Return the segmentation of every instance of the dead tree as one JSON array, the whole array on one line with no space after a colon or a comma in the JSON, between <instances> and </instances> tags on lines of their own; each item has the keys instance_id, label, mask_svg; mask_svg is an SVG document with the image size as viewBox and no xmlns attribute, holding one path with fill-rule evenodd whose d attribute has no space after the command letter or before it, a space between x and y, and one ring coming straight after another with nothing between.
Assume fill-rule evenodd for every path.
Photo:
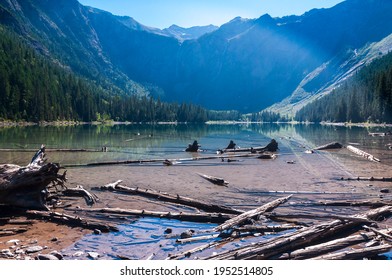
<instances>
[{"instance_id":1,"label":"dead tree","mask_svg":"<svg viewBox=\"0 0 392 280\"><path fill-rule=\"evenodd\" d=\"M63 174L59 174L60 169L60 165L56 163L46 163L45 154L45 147L43 144L33 157L31 162L26 166L22 167L14 164L6 164L0 165L0 204L10 206L28 209L43 209L48 210L49 205L49 201L54 194L62 195L63 190L68 195L72 193L73 189L69 189L65 186L66 178L66 170ZM94 202L94 196L79 187L75 192L83 196L88 197L89 201Z\"/></svg>"}]
</instances>

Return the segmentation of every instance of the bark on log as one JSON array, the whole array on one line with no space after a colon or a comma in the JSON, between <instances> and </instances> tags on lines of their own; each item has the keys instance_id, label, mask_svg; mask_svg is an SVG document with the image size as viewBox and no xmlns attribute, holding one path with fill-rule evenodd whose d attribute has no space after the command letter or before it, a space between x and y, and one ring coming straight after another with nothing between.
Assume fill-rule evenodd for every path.
<instances>
[{"instance_id":1,"label":"bark on log","mask_svg":"<svg viewBox=\"0 0 392 280\"><path fill-rule=\"evenodd\" d=\"M21 167L16 165L0 165L0 204L2 204L31 209L47 209L46 201L46 197L48 193L48 186L51 184L58 184L62 185L65 181L65 177L58 174L60 168L58 164L53 163L49 163L42 166L31 164L25 167Z\"/></svg>"},{"instance_id":2,"label":"bark on log","mask_svg":"<svg viewBox=\"0 0 392 280\"><path fill-rule=\"evenodd\" d=\"M274 209L280 205L284 203L291 198L291 195L286 197L277 199L262 206L258 208L248 211L237 216L214 228L213 231L223 231L227 229L231 228L235 226L240 225L246 221L246 220L265 213Z\"/></svg>"},{"instance_id":3,"label":"bark on log","mask_svg":"<svg viewBox=\"0 0 392 280\"><path fill-rule=\"evenodd\" d=\"M168 202L189 206L193 207L209 212L216 212L230 214L240 214L244 212L226 206L209 203L193 199L188 197L160 192L150 189L131 188L126 186L120 185L121 181L117 181L113 187L108 187L108 185L101 187L101 190L115 191L127 194L144 196L145 197L152 198Z\"/></svg>"},{"instance_id":4,"label":"bark on log","mask_svg":"<svg viewBox=\"0 0 392 280\"><path fill-rule=\"evenodd\" d=\"M53 187L55 194L72 195L80 195L84 197L89 204L94 203L96 198L91 194L81 188L73 189L67 189L65 185L66 179L66 170L62 175L58 174L61 165L54 163L49 163L45 164L45 152L46 148L43 144L32 158L31 163L24 167L16 165L8 164L0 165L0 204L28 209L48 210L48 200L50 200L51 188ZM61 191L56 188L60 186Z\"/></svg>"},{"instance_id":5,"label":"bark on log","mask_svg":"<svg viewBox=\"0 0 392 280\"><path fill-rule=\"evenodd\" d=\"M163 212L159 211L139 210L130 209L112 208L80 208L76 209L65 209L68 211L80 211L102 213L106 213L113 214L134 216L149 217L163 218L170 219L175 219L183 221L187 221L209 223L221 223L230 219L233 215L218 213L200 213L178 212Z\"/></svg>"},{"instance_id":6,"label":"bark on log","mask_svg":"<svg viewBox=\"0 0 392 280\"><path fill-rule=\"evenodd\" d=\"M373 181L388 182L392 182L392 177L376 177L370 176L372 177L359 177L343 178L343 177L339 180L356 181Z\"/></svg>"},{"instance_id":7,"label":"bark on log","mask_svg":"<svg viewBox=\"0 0 392 280\"><path fill-rule=\"evenodd\" d=\"M325 242L325 240L354 228L361 226L361 222L354 220L335 220L330 222L321 223L308 228L303 229L296 232L283 235L276 238L243 247L228 251L206 258L207 259L269 259L275 256L279 256L284 253L288 253L301 248ZM351 217L362 218L372 220L381 216L392 215L392 206L386 206L376 209L370 210L360 215L354 215Z\"/></svg>"},{"instance_id":8,"label":"bark on log","mask_svg":"<svg viewBox=\"0 0 392 280\"><path fill-rule=\"evenodd\" d=\"M355 147L348 144L347 149L350 151L367 159L374 162L380 162L380 159L377 158L370 154Z\"/></svg>"},{"instance_id":9,"label":"bark on log","mask_svg":"<svg viewBox=\"0 0 392 280\"><path fill-rule=\"evenodd\" d=\"M368 233L366 232L362 232L359 234L353 235L348 237L336 239L331 241L319 244L294 251L288 254L284 254L278 259L307 259L316 257L332 252L346 248L360 243L367 242L373 240L376 236L376 234L372 232ZM392 228L388 230L384 230L381 232L387 233L391 232Z\"/></svg>"},{"instance_id":10,"label":"bark on log","mask_svg":"<svg viewBox=\"0 0 392 280\"><path fill-rule=\"evenodd\" d=\"M392 244L383 244L385 245L381 245L362 249L355 249L343 251L343 252L327 254L319 257L311 258L311 260L356 260L364 258L374 257L384 253L386 253L392 250Z\"/></svg>"},{"instance_id":11,"label":"bark on log","mask_svg":"<svg viewBox=\"0 0 392 280\"><path fill-rule=\"evenodd\" d=\"M217 185L223 186L227 186L229 183L222 178L212 176L204 174L198 173L196 173L200 176L210 182Z\"/></svg>"},{"instance_id":12,"label":"bark on log","mask_svg":"<svg viewBox=\"0 0 392 280\"><path fill-rule=\"evenodd\" d=\"M230 153L237 152L248 152L253 153L260 152L258 153L269 152L275 152L279 149L278 146L278 142L274 139L273 138L270 142L270 143L263 147L256 147L244 148L224 149L218 150L217 153L220 154L227 153L232 152Z\"/></svg>"},{"instance_id":13,"label":"bark on log","mask_svg":"<svg viewBox=\"0 0 392 280\"><path fill-rule=\"evenodd\" d=\"M71 226L75 226L79 227L93 230L98 229L104 232L108 232L112 231L116 232L119 231L117 227L113 225L95 220L73 216L63 213L56 212L29 210L27 210L26 213L29 217L32 217L38 219L44 219L49 221L67 225Z\"/></svg>"},{"instance_id":14,"label":"bark on log","mask_svg":"<svg viewBox=\"0 0 392 280\"><path fill-rule=\"evenodd\" d=\"M340 143L336 142L333 142L314 148L314 150L320 150L337 149L341 149L343 147Z\"/></svg>"}]
</instances>

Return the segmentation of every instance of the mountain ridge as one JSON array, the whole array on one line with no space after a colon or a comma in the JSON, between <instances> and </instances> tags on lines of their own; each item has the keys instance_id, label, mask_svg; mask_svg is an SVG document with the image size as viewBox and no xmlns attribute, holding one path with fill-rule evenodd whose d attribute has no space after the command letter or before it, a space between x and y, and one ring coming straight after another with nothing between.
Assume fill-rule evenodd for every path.
<instances>
[{"instance_id":1,"label":"mountain ridge","mask_svg":"<svg viewBox=\"0 0 392 280\"><path fill-rule=\"evenodd\" d=\"M371 43L379 42L392 33L392 19L388 16L392 9L392 1L380 0L347 0L329 9L313 9L299 16L274 18L266 14L254 19L236 18L216 29L206 32L186 40L177 34L189 30L174 26L163 31L145 26L130 17L120 17L94 8L82 6L77 0L50 1L46 0L0 0L0 23L8 26L18 33L49 58L91 80L97 81L106 88L116 87L125 94L160 97L163 101L178 102L190 102L217 110L235 109L244 113L259 111L280 102L294 93L293 99L299 98L298 89L305 85L304 91L311 96L336 79L333 66L344 62L344 56L349 57L350 50L361 49Z\"/></svg>"}]
</instances>

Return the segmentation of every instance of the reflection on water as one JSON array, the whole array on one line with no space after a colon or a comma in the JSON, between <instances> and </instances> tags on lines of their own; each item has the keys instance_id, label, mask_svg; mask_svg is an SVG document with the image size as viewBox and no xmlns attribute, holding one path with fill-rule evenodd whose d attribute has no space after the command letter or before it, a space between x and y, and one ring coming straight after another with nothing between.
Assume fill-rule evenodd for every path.
<instances>
[{"instance_id":1,"label":"reflection on water","mask_svg":"<svg viewBox=\"0 0 392 280\"><path fill-rule=\"evenodd\" d=\"M369 129L373 132L385 132L389 129L381 127L373 128L311 125L271 124L244 124L210 125L171 124L159 125L133 124L129 125L90 125L68 126L37 126L0 128L0 157L0 163L26 164L31 158L32 150L37 150L43 142L50 149L87 149L97 152L77 152L73 153L57 152L47 153L50 160L64 165L116 160L135 160L157 158L180 158L188 155L183 152L187 145L197 139L205 153L214 154L216 150L226 147L230 140L234 140L238 146L248 147L265 145L272 138L284 137L298 141L310 148L333 141L337 141L345 145L352 143L359 144L365 149L373 149L384 151L392 141L391 137L368 137ZM108 153L101 153L102 147L107 147ZM14 151L4 151L4 149L11 149Z\"/></svg>"}]
</instances>

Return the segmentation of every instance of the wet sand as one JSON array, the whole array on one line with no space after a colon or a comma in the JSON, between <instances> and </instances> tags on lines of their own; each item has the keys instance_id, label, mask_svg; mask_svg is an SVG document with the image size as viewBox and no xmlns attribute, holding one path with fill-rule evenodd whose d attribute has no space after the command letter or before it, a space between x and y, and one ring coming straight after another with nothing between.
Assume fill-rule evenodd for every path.
<instances>
[{"instance_id":1,"label":"wet sand","mask_svg":"<svg viewBox=\"0 0 392 280\"><path fill-rule=\"evenodd\" d=\"M305 153L307 143L287 138L280 138L278 142L281 148L276 159L264 160L253 158L234 158L233 162L223 162L218 159L183 162L172 166L166 166L162 164L140 164L74 168L68 168L68 186L82 185L93 192L99 197L99 202L92 207L116 207L132 209L143 209L155 211L194 211L194 209L174 205L136 196L127 196L116 193L96 191L92 189L118 180L123 180L123 185L131 187L147 188L180 195L218 204L226 205L243 210L253 209L276 198L294 194L288 203L278 208L280 213L328 213L349 215L367 209L348 207L299 207L294 204L317 202L323 200L361 200L392 199L391 193L381 193L380 190L387 188L392 192L391 183L340 180L340 178L363 176L377 176L392 177L389 157L382 151L370 151L382 159L382 163L374 163L352 154L346 149L327 151L320 151L310 154ZM32 254L14 254L20 258L33 258L38 254L48 253L55 250L63 253L66 259L79 259L72 252L84 251L83 245L74 246L75 242L87 235L91 235L93 231L36 221L29 228L27 232L10 236L0 236L0 250L9 249L13 252L24 246L39 245L43 247L42 251ZM155 243L149 244L147 252L133 253L132 258L144 258L148 255L155 254L162 259L167 252L156 254L165 244L159 236ZM227 187L215 185L200 177L197 173L201 173L224 178L229 183ZM97 249L101 255L116 256L116 254L106 252L115 250L111 247L110 240L105 240L106 244ZM71 199L66 203L72 203L72 207L87 207L83 199ZM78 212L67 211L68 214L78 215ZM11 225L0 225L0 229L8 227ZM18 239L17 243L8 241ZM132 250L143 248L136 246Z\"/></svg>"}]
</instances>

